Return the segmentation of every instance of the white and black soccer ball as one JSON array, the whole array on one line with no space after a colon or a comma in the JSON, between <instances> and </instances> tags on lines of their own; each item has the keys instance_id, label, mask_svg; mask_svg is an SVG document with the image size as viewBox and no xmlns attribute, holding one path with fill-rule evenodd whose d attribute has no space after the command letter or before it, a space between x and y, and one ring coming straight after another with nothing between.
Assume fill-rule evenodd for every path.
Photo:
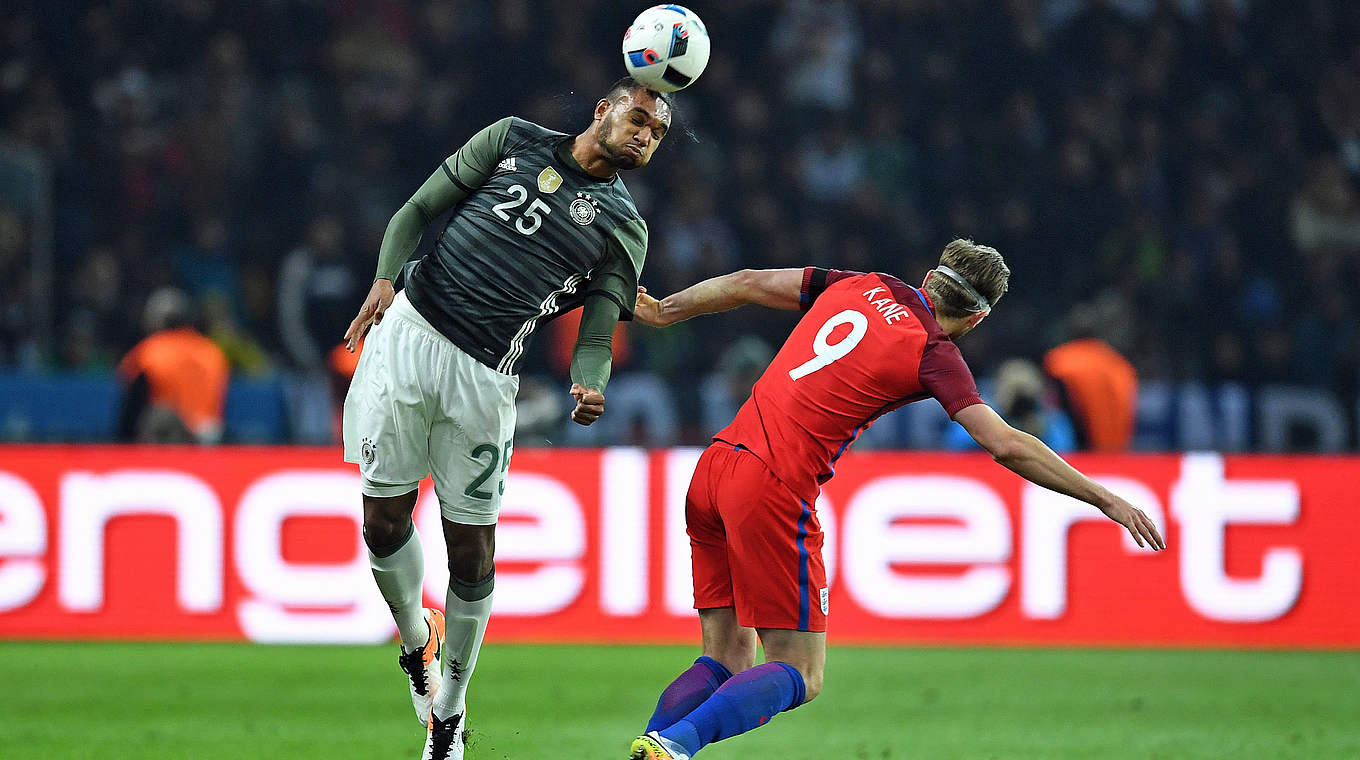
<instances>
[{"instance_id":1,"label":"white and black soccer ball","mask_svg":"<svg viewBox=\"0 0 1360 760\"><path fill-rule=\"evenodd\" d=\"M651 7L641 12L625 33L622 48L625 64L630 75L649 89L664 92L672 92L685 88L695 81L705 69L710 55L710 40L706 27L695 13L680 5L666 4Z\"/></svg>"}]
</instances>

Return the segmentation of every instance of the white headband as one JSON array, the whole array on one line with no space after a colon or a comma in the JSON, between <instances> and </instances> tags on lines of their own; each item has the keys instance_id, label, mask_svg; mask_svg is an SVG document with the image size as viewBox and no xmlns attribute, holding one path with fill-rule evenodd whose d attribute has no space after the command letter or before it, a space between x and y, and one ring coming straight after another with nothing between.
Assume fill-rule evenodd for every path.
<instances>
[{"instance_id":1,"label":"white headband","mask_svg":"<svg viewBox=\"0 0 1360 760\"><path fill-rule=\"evenodd\" d=\"M944 275L956 283L975 299L976 303L974 307L968 311L977 312L991 311L991 303L976 290L966 279L950 268L944 265L939 265L934 270Z\"/></svg>"}]
</instances>

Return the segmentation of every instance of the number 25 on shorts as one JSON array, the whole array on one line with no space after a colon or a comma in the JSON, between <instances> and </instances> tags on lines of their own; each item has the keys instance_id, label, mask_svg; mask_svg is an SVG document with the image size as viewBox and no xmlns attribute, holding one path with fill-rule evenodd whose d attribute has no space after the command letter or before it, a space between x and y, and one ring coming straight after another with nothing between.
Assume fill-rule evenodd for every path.
<instances>
[{"instance_id":1,"label":"number 25 on shorts","mask_svg":"<svg viewBox=\"0 0 1360 760\"><path fill-rule=\"evenodd\" d=\"M847 355L863 338L867 331L868 321L864 314L854 309L847 309L829 318L820 328L813 342L814 357L788 372L791 380L797 380L822 368ZM828 344L827 340L832 332L842 324L849 324L851 328L850 332L836 343Z\"/></svg>"},{"instance_id":2,"label":"number 25 on shorts","mask_svg":"<svg viewBox=\"0 0 1360 760\"><path fill-rule=\"evenodd\" d=\"M501 448L489 443L478 445L471 452L471 457L480 461L484 455L489 455L489 459L484 468L469 484L465 489L464 494L469 497L484 500L493 499L493 494L488 490L484 490L483 486L490 477L496 473L499 463L501 475L497 493L503 495L504 491L504 476L510 462L512 441L506 441Z\"/></svg>"}]
</instances>

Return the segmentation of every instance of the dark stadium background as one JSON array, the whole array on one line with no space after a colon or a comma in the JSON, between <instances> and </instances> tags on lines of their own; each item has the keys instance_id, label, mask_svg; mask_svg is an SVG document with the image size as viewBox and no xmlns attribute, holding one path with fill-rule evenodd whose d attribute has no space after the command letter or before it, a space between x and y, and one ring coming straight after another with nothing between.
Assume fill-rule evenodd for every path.
<instances>
[{"instance_id":1,"label":"dark stadium background","mask_svg":"<svg viewBox=\"0 0 1360 760\"><path fill-rule=\"evenodd\" d=\"M1047 351L1076 335L1098 335L1133 362L1139 382L1132 454L1072 452L1073 462L1153 514L1169 543L1159 555L1138 551L1092 509L1032 488L967 446L933 401L882 418L841 462L817 505L837 563L825 693L761 730L705 749L704 760L767 757L805 759L1360 758L1360 612L1355 558L1360 436L1360 3L1353 0L694 0L714 42L708 71L678 98L678 121L650 166L625 178L652 231L643 283L656 295L741 267L882 269L916 282L954 236L997 246L1013 269L1010 294L961 347L990 403L1013 398L1016 359L1040 366ZM365 296L386 222L424 178L475 131L509 113L572 133L623 68L618 39L645 2L488 0L5 0L0 18L0 758L414 758L423 739L395 666L390 619L372 584L358 529L357 473L341 462L334 417L345 383L326 361ZM622 757L665 683L695 658L681 498L698 449L730 416L796 317L752 308L656 330L632 325L618 341L607 415L589 430L566 423L570 321L550 326L529 350L498 557L496 606L470 695L471 758ZM115 440L122 387L114 367L139 339L148 296L167 285L187 292L198 324L232 360L222 446L127 446ZM427 548L427 605L444 599L437 501L427 487L416 515ZM1062 398L1050 383L1036 402L1055 414Z\"/></svg>"},{"instance_id":2,"label":"dark stadium background","mask_svg":"<svg viewBox=\"0 0 1360 760\"><path fill-rule=\"evenodd\" d=\"M626 178L654 233L642 282L659 294L734 268L814 265L887 270L914 281L954 235L996 245L1013 268L1012 289L994 318L962 344L980 377L1011 357L1035 359L1087 323L1134 362L1144 387L1138 449L1354 450L1360 334L1360 4L1342 2L1008 0L835 3L730 1L702 8L716 51L701 84L680 95L680 124L649 167ZM18 1L0 10L0 283L0 436L13 440L101 440L111 436L117 389L109 370L139 338L144 299L161 284L185 288L233 360L234 390L226 441L328 443L324 360L363 297L386 221L439 161L482 125L513 113L568 132L580 129L596 96L622 72L617 38L637 8L616 2L164 2L52 3ZM633 418L572 442L701 443L731 407L710 413L722 374L755 365L786 333L789 316L751 309L661 331L632 328L614 400L624 410L633 396L654 400L655 419ZM528 374L558 401L566 379L548 331L537 341ZM886 421L865 446L938 446L937 433ZM1296 412L1277 429L1261 430L1282 395ZM1223 404L1246 409L1235 425L1216 421ZM541 437L560 440L556 410ZM284 266L292 252L317 266Z\"/></svg>"}]
</instances>

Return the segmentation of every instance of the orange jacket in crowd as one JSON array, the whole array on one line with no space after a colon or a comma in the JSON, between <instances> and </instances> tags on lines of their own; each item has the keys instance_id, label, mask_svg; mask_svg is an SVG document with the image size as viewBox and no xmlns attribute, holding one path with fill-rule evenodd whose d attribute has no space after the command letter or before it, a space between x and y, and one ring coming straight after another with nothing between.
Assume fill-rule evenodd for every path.
<instances>
[{"instance_id":1,"label":"orange jacket in crowd","mask_svg":"<svg viewBox=\"0 0 1360 760\"><path fill-rule=\"evenodd\" d=\"M1062 385L1085 447L1095 451L1120 451L1129 449L1133 437L1137 395L1137 377L1133 365L1113 348L1099 339L1085 338L1071 341L1051 349L1044 357L1044 370Z\"/></svg>"},{"instance_id":2,"label":"orange jacket in crowd","mask_svg":"<svg viewBox=\"0 0 1360 760\"><path fill-rule=\"evenodd\" d=\"M229 379L229 363L223 351L210 339L190 327L179 327L160 331L146 337L127 354L119 365L119 374L129 383L142 374L147 378L150 405L172 408L190 432L201 439L218 437L222 429L224 405Z\"/></svg>"}]
</instances>

